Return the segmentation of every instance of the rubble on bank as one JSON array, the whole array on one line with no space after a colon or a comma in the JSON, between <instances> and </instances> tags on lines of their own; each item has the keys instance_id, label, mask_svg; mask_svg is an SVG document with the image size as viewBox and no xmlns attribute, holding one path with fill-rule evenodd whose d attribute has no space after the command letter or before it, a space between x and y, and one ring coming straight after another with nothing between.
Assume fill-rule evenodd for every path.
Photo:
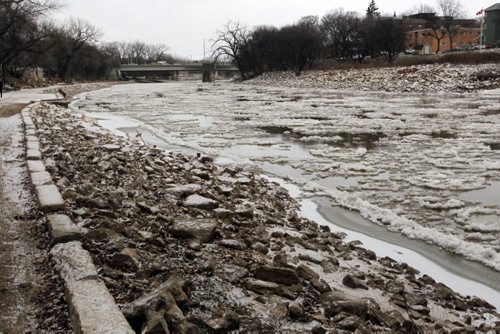
<instances>
[{"instance_id":1,"label":"rubble on bank","mask_svg":"<svg viewBox=\"0 0 500 334\"><path fill-rule=\"evenodd\" d=\"M44 91L45 94L57 94L65 99L70 99L79 94L92 91L106 88L111 86L113 82L98 82L94 83L86 83L66 85L61 85L52 87L45 90Z\"/></svg>"},{"instance_id":2,"label":"rubble on bank","mask_svg":"<svg viewBox=\"0 0 500 334\"><path fill-rule=\"evenodd\" d=\"M392 67L361 69L316 71L305 71L299 77L293 72L278 72L266 73L243 84L283 87L325 89L365 91L410 92L427 92L431 93L442 92L463 92L497 88L500 87L500 70L498 64L465 65L436 64L402 67Z\"/></svg>"},{"instance_id":3,"label":"rubble on bank","mask_svg":"<svg viewBox=\"0 0 500 334\"><path fill-rule=\"evenodd\" d=\"M44 104L36 104L31 113L36 126L45 165L64 197L67 213L82 230L84 247L90 252L99 274L132 326L137 330L187 333L196 330L203 332L250 331L279 331L323 333L332 330L356 331L364 333L390 331L400 332L439 331L466 332L500 330L500 317L492 306L479 298L460 295L407 265L388 258L380 258L356 242L345 243L341 234L334 233L298 215L298 205L284 189L260 176L232 167L218 167L208 158L176 154L112 135L79 114Z\"/></svg>"}]
</instances>

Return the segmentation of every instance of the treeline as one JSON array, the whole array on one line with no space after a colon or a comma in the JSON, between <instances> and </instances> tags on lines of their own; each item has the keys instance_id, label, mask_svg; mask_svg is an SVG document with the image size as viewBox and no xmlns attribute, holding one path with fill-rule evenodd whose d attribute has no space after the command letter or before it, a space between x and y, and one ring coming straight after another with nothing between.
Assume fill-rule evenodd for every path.
<instances>
[{"instance_id":1,"label":"treeline","mask_svg":"<svg viewBox=\"0 0 500 334\"><path fill-rule=\"evenodd\" d=\"M60 25L50 23L50 16L58 7L58 3L54 0L0 0L0 75L5 81L5 77L21 78L27 69L39 67L43 68L46 76L57 78L68 81L73 79L80 80L91 80L106 79L112 70L123 63L130 63L143 64L161 61L172 62L176 60L167 52L168 48L164 44L152 45L140 41L128 42L118 42L104 43L100 41L102 33L98 28L85 20L73 18Z\"/></svg>"},{"instance_id":2,"label":"treeline","mask_svg":"<svg viewBox=\"0 0 500 334\"><path fill-rule=\"evenodd\" d=\"M357 13L338 9L322 17L308 16L301 18L297 23L278 28L271 26L260 26L250 30L237 22L228 22L223 31L219 31L214 43L214 54L215 58L223 57L232 59L239 68L243 79L258 75L268 71L294 71L298 74L307 67L313 65L318 59L333 58L340 60L347 60L362 61L367 58L382 55L390 63L394 62L397 56L404 48L406 34L401 21L393 17L382 17L376 13L360 18Z\"/></svg>"},{"instance_id":3,"label":"treeline","mask_svg":"<svg viewBox=\"0 0 500 334\"><path fill-rule=\"evenodd\" d=\"M404 51L406 36L404 21L395 14L390 16L382 16L379 12L374 0L371 0L363 16L355 12L338 9L330 12L320 18L315 16L307 16L302 18L296 23L279 28L271 26L260 26L251 30L237 22L230 22L225 25L224 29L218 32L214 40L213 46L215 59L224 58L234 62L239 68L243 80L270 71L290 70L300 74L306 67L311 66L319 60L332 59L336 61L347 61L362 62L368 58L383 57L389 63L394 63L400 53ZM447 9L451 8L460 9L460 0L438 0L439 5L446 19L437 21L442 32L446 30L451 37L450 22L454 23L457 10L451 11Z\"/></svg>"}]
</instances>

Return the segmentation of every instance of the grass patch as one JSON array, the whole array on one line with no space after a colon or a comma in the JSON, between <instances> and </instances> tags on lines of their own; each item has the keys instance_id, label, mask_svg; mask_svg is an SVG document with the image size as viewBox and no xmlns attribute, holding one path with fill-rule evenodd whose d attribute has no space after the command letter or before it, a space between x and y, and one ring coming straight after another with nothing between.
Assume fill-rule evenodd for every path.
<instances>
[{"instance_id":1,"label":"grass patch","mask_svg":"<svg viewBox=\"0 0 500 334\"><path fill-rule=\"evenodd\" d=\"M22 109L28 105L26 104L10 104L8 105L4 105L0 106L0 118L3 118L12 116L20 112L21 112Z\"/></svg>"}]
</instances>

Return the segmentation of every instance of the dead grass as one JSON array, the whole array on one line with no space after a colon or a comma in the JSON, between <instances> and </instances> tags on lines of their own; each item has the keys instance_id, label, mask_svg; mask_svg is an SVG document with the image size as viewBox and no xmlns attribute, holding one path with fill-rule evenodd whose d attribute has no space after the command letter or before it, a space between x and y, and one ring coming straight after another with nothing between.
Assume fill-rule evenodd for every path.
<instances>
[{"instance_id":1,"label":"dead grass","mask_svg":"<svg viewBox=\"0 0 500 334\"><path fill-rule=\"evenodd\" d=\"M397 67L434 64L442 64L447 63L452 64L471 65L491 63L500 63L500 51L494 51L480 52L474 51L472 52L461 52L447 53L435 55L417 56L399 56L396 63L392 65L387 63L383 57L375 59L366 60L362 62L350 61L341 62L330 59L326 59L316 64L313 69L319 70L340 69L356 69L379 68L396 66Z\"/></svg>"},{"instance_id":2,"label":"dead grass","mask_svg":"<svg viewBox=\"0 0 500 334\"><path fill-rule=\"evenodd\" d=\"M12 116L20 112L28 104L11 104L7 105L4 105L0 106L0 118L3 118Z\"/></svg>"}]
</instances>

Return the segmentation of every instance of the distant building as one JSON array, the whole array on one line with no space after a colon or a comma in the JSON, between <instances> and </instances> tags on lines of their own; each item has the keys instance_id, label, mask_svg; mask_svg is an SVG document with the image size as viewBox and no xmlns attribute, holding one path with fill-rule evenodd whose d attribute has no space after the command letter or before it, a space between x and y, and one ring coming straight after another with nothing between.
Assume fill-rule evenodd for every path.
<instances>
[{"instance_id":1,"label":"distant building","mask_svg":"<svg viewBox=\"0 0 500 334\"><path fill-rule=\"evenodd\" d=\"M500 47L500 3L496 3L496 4L485 9L485 25L484 40L485 44L493 44Z\"/></svg>"},{"instance_id":2,"label":"distant building","mask_svg":"<svg viewBox=\"0 0 500 334\"><path fill-rule=\"evenodd\" d=\"M440 39L438 48L438 40L433 36L433 32L430 27L434 24L437 24L445 18L437 16L435 13L421 13L403 17L403 23L407 31L406 45L406 49L416 50L420 54L429 54L439 52L443 52L455 48L466 48L475 46L480 44L481 29L478 21L474 20L456 20L456 24L461 27L455 36L452 39L452 45L450 45L450 40L448 34ZM438 33L439 37L442 34Z\"/></svg>"}]
</instances>

